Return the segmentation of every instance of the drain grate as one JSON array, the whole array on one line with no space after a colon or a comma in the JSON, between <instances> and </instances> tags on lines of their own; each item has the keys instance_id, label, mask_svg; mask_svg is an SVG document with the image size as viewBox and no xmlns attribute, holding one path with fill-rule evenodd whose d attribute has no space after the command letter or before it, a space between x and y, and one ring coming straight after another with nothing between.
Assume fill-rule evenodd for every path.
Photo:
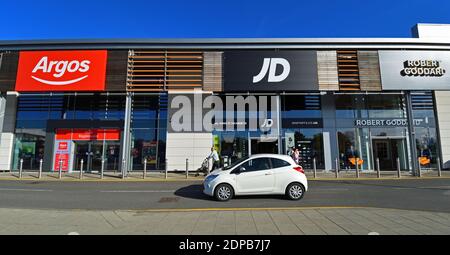
<instances>
[{"instance_id":1,"label":"drain grate","mask_svg":"<svg viewBox=\"0 0 450 255\"><path fill-rule=\"evenodd\" d=\"M178 202L179 200L179 198L177 197L163 197L157 202L159 203L163 203Z\"/></svg>"}]
</instances>

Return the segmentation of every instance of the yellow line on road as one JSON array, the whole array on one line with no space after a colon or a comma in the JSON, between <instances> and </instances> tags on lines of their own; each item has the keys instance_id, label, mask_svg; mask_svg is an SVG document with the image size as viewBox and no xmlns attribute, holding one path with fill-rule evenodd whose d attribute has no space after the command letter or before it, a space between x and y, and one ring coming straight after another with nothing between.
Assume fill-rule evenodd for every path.
<instances>
[{"instance_id":1,"label":"yellow line on road","mask_svg":"<svg viewBox=\"0 0 450 255\"><path fill-rule=\"evenodd\" d=\"M184 208L161 209L149 209L127 210L122 211L137 212L139 213L144 212L201 212L206 211L204 212L211 211L262 211L285 210L306 210L329 209L368 209L373 207L353 206L318 206L314 207L280 207L258 208L189 208L183 209Z\"/></svg>"}]
</instances>

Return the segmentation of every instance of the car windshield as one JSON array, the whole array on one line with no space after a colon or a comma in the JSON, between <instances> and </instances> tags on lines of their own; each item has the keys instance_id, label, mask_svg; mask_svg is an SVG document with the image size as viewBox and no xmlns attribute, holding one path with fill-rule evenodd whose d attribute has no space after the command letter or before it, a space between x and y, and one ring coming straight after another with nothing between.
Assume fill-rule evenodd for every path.
<instances>
[{"instance_id":1,"label":"car windshield","mask_svg":"<svg viewBox=\"0 0 450 255\"><path fill-rule=\"evenodd\" d=\"M237 165L241 163L249 158L247 155L246 157L244 157L238 160L230 165L223 168L223 170L229 170L233 168Z\"/></svg>"}]
</instances>

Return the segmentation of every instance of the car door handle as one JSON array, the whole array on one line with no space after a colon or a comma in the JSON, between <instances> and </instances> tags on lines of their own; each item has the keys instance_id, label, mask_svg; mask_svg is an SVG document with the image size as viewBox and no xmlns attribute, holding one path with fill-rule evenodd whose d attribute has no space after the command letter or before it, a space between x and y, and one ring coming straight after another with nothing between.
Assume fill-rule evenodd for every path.
<instances>
[{"instance_id":1,"label":"car door handle","mask_svg":"<svg viewBox=\"0 0 450 255\"><path fill-rule=\"evenodd\" d=\"M266 176L272 175L274 173L265 173Z\"/></svg>"}]
</instances>

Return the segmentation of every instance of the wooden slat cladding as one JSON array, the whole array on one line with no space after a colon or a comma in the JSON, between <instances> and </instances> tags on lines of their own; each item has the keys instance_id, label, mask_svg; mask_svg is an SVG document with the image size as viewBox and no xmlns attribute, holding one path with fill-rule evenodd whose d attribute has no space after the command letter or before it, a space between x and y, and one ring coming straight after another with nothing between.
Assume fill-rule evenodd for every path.
<instances>
[{"instance_id":1,"label":"wooden slat cladding","mask_svg":"<svg viewBox=\"0 0 450 255\"><path fill-rule=\"evenodd\" d=\"M378 51L358 51L358 55L359 71L360 78L361 90L366 91L382 91L379 63Z\"/></svg>"},{"instance_id":2,"label":"wooden slat cladding","mask_svg":"<svg viewBox=\"0 0 450 255\"><path fill-rule=\"evenodd\" d=\"M223 60L222 62L223 56L223 52L204 52L204 63L203 76L204 80L203 89L206 91L219 92L223 91L222 81L223 79Z\"/></svg>"},{"instance_id":3,"label":"wooden slat cladding","mask_svg":"<svg viewBox=\"0 0 450 255\"><path fill-rule=\"evenodd\" d=\"M337 60L337 55L336 51L317 51L318 73L319 90L326 91L339 91L338 73Z\"/></svg>"},{"instance_id":4,"label":"wooden slat cladding","mask_svg":"<svg viewBox=\"0 0 450 255\"><path fill-rule=\"evenodd\" d=\"M203 53L199 51L158 51L136 50L130 50L128 60L127 91L156 91L179 90L191 90L202 87L203 81Z\"/></svg>"},{"instance_id":5,"label":"wooden slat cladding","mask_svg":"<svg viewBox=\"0 0 450 255\"><path fill-rule=\"evenodd\" d=\"M124 50L120 51L121 50L108 50L108 58L106 72L106 91L125 91L126 89L127 71L127 67L128 51Z\"/></svg>"},{"instance_id":6,"label":"wooden slat cladding","mask_svg":"<svg viewBox=\"0 0 450 255\"><path fill-rule=\"evenodd\" d=\"M360 90L359 68L358 67L358 55L356 50L338 50L337 53L337 60L338 70L339 84L340 90L351 91L356 91Z\"/></svg>"},{"instance_id":7,"label":"wooden slat cladding","mask_svg":"<svg viewBox=\"0 0 450 255\"><path fill-rule=\"evenodd\" d=\"M0 90L1 92L10 91L14 91L15 87L19 57L19 53L17 52L0 52Z\"/></svg>"}]
</instances>

